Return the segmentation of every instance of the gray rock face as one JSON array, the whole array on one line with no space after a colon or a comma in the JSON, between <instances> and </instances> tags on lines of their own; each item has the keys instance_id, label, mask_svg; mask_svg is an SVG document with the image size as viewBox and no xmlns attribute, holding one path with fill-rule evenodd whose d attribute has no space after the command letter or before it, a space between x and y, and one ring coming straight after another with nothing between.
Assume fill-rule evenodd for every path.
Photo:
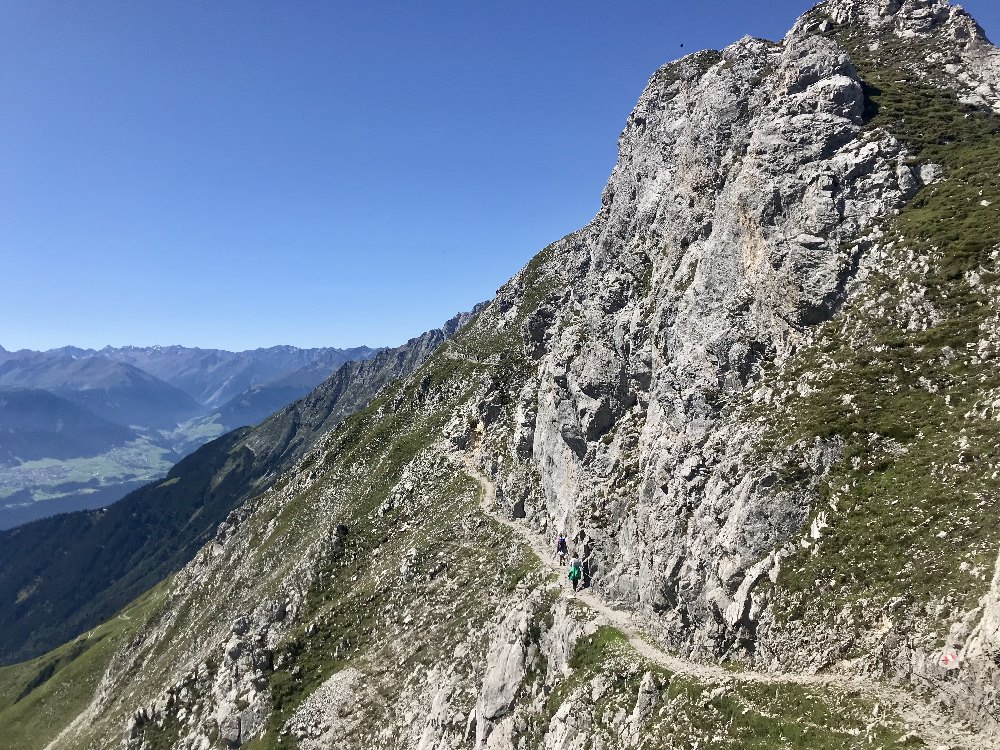
<instances>
[{"instance_id":1,"label":"gray rock face","mask_svg":"<svg viewBox=\"0 0 1000 750\"><path fill-rule=\"evenodd\" d=\"M939 671L950 672L961 668L960 676L966 684L971 684L972 694L975 699L970 706L977 720L988 726L997 722L995 711L1000 695L1000 559L998 559L990 588L979 608L966 617L964 622L953 627L945 649L937 666ZM968 630L972 622L976 623L970 634Z\"/></svg>"},{"instance_id":2,"label":"gray rock face","mask_svg":"<svg viewBox=\"0 0 1000 750\"><path fill-rule=\"evenodd\" d=\"M512 711L516 697L524 677L527 664L529 640L528 635L531 616L531 604L526 602L525 606L514 609L501 626L500 631L503 637L495 639L488 656L488 665L476 707L478 742L482 745L487 735L487 726L503 718Z\"/></svg>"},{"instance_id":3,"label":"gray rock face","mask_svg":"<svg viewBox=\"0 0 1000 750\"><path fill-rule=\"evenodd\" d=\"M761 386L761 366L780 368L792 353L815 344L816 325L832 319L878 269L885 225L920 188L942 179L940 165L911 163L910 154L889 132L866 126L865 89L846 50L827 34L835 24L852 24L878 49L879 39L911 40L946 73L961 101L997 109L998 54L969 15L946 2L833 0L802 19L780 45L747 38L718 53L700 53L664 67L652 77L619 140L620 157L603 195L603 208L589 226L550 247L553 276L569 279L524 325L525 353L539 363L539 375L519 392L511 450L531 468L499 477L500 496L517 499L517 513L539 528L567 531L586 563L591 579L610 599L627 602L659 622L660 636L696 656L724 656L749 646L762 657L815 669L832 653L818 649L802 664L795 644L760 623L770 620L762 583L773 580L814 510L816 484L842 456L837 439L799 445L802 465L814 484L783 489L759 441L760 428L728 406L769 401L769 391ZM502 290L496 305L515 310L524 277ZM539 476L540 493L525 497L525 476ZM972 643L991 640L986 616ZM994 668L985 666L984 684L992 691ZM821 537L821 516L806 536Z\"/></svg>"},{"instance_id":4,"label":"gray rock face","mask_svg":"<svg viewBox=\"0 0 1000 750\"><path fill-rule=\"evenodd\" d=\"M782 358L804 340L804 327L830 318L844 301L845 287L863 252L877 239L879 220L899 209L917 186L900 144L884 133L862 131L863 91L848 55L831 39L793 32L782 46L745 38L716 56L704 53L658 71L643 94L620 140L621 157L605 192L603 210L590 226L560 243L560 260L574 277L571 293L538 339L545 341L536 391L522 393L522 412L535 414L531 453L541 475L545 513L575 538L608 595L660 615L669 633L688 632L692 650L719 654L747 614L754 583L777 564L772 551L803 526L808 510L807 498L790 496L778 503L765 491L768 470L749 460L755 437L720 413L719 405L750 388L760 362ZM640 282L645 277L659 294L646 296Z\"/></svg>"}]
</instances>

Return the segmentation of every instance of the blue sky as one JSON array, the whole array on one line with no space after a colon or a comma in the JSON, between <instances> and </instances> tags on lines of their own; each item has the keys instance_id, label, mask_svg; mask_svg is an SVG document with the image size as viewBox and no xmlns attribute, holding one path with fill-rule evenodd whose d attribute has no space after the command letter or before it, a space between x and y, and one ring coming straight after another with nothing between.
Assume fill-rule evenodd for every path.
<instances>
[{"instance_id":1,"label":"blue sky","mask_svg":"<svg viewBox=\"0 0 1000 750\"><path fill-rule=\"evenodd\" d=\"M303 346L395 345L488 297L539 249L592 219L615 158L617 136L650 74L663 63L699 49L721 47L746 34L778 39L812 2L721 0L610 3L605 0L380 2L217 0L210 2L1 0L0 10L0 290L0 344L9 349L28 347L176 344L237 349L285 343ZM969 0L964 4L996 40L1000 35L1000 8L995 0Z\"/></svg>"}]
</instances>

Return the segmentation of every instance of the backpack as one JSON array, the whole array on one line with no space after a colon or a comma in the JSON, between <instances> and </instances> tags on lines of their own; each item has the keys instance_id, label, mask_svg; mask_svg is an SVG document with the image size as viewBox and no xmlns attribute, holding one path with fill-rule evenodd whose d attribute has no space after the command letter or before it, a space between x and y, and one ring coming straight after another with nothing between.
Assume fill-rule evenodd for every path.
<instances>
[{"instance_id":1,"label":"backpack","mask_svg":"<svg viewBox=\"0 0 1000 750\"><path fill-rule=\"evenodd\" d=\"M582 570L579 564L570 567L569 571L568 576L570 580L575 581L580 579L582 575Z\"/></svg>"}]
</instances>

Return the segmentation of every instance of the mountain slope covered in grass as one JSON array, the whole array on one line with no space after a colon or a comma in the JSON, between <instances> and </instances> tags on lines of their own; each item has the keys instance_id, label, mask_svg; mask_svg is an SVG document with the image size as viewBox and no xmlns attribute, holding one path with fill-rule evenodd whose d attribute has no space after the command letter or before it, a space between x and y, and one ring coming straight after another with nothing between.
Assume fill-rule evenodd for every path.
<instances>
[{"instance_id":1,"label":"mountain slope covered in grass","mask_svg":"<svg viewBox=\"0 0 1000 750\"><path fill-rule=\"evenodd\" d=\"M309 397L282 410L256 428L241 428L210 442L176 464L161 481L144 486L113 505L98 510L64 514L0 532L0 601L11 605L0 609L0 664L36 656L98 624L128 602L187 563L211 539L225 535L229 516L248 498L264 490L342 419L364 406L386 384L413 371L443 341L456 332L470 317L465 313L395 349L384 350L370 360L345 364Z\"/></svg>"}]
</instances>

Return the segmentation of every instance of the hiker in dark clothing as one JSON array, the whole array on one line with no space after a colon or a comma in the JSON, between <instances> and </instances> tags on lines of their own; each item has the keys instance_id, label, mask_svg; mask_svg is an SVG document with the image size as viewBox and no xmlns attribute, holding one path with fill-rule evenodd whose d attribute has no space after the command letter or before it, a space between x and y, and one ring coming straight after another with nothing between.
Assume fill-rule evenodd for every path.
<instances>
[{"instance_id":1,"label":"hiker in dark clothing","mask_svg":"<svg viewBox=\"0 0 1000 750\"><path fill-rule=\"evenodd\" d=\"M564 534L560 534L556 543L556 555L560 565L565 564L568 553L568 544Z\"/></svg>"}]
</instances>

